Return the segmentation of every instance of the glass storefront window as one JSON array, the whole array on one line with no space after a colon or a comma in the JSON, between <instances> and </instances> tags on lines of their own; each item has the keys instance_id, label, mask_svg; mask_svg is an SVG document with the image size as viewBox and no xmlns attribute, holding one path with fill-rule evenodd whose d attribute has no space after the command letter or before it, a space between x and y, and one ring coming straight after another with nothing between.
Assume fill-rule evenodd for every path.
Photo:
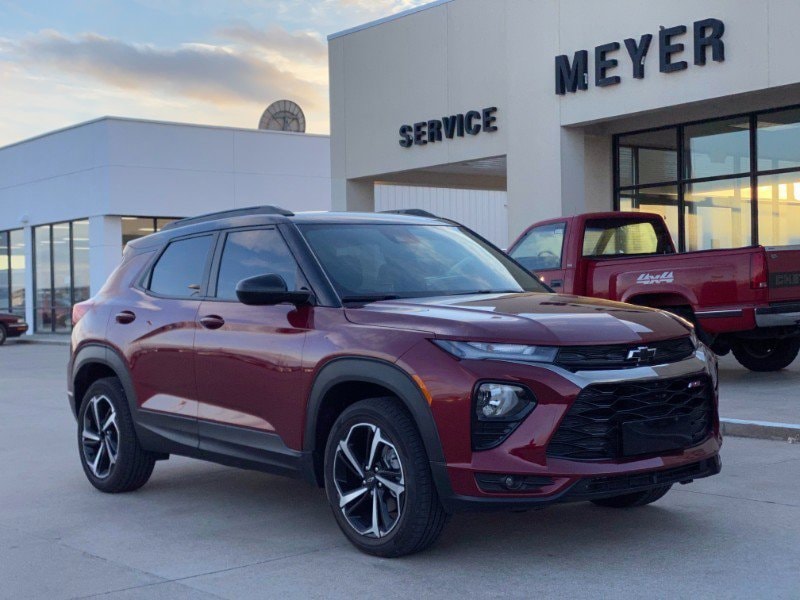
<instances>
[{"instance_id":1,"label":"glass storefront window","mask_svg":"<svg viewBox=\"0 0 800 600\"><path fill-rule=\"evenodd\" d=\"M770 113L759 116L757 137L758 151L758 169L762 171L791 168L800 168L800 108L786 111Z\"/></svg>"},{"instance_id":2,"label":"glass storefront window","mask_svg":"<svg viewBox=\"0 0 800 600\"><path fill-rule=\"evenodd\" d=\"M666 222L674 243L677 247L680 232L678 190L677 185L643 188L636 190L628 190L620 192L620 211L636 211L659 214Z\"/></svg>"},{"instance_id":3,"label":"glass storefront window","mask_svg":"<svg viewBox=\"0 0 800 600\"><path fill-rule=\"evenodd\" d=\"M724 176L750 172L750 132L749 117L719 121L714 121L685 127L685 178L690 179Z\"/></svg>"},{"instance_id":4,"label":"glass storefront window","mask_svg":"<svg viewBox=\"0 0 800 600\"><path fill-rule=\"evenodd\" d=\"M0 311L6 311L10 310L11 301L10 286L10 261L8 232L4 231L0 233Z\"/></svg>"},{"instance_id":5,"label":"glass storefront window","mask_svg":"<svg viewBox=\"0 0 800 600\"><path fill-rule=\"evenodd\" d=\"M122 217L122 237L123 247L129 242L155 232L155 218L126 217Z\"/></svg>"},{"instance_id":6,"label":"glass storefront window","mask_svg":"<svg viewBox=\"0 0 800 600\"><path fill-rule=\"evenodd\" d=\"M9 231L11 281L10 285L11 293L11 309L13 313L24 317L26 304L25 279L26 264L25 249L25 241L23 229Z\"/></svg>"},{"instance_id":7,"label":"glass storefront window","mask_svg":"<svg viewBox=\"0 0 800 600\"><path fill-rule=\"evenodd\" d=\"M660 183L676 182L678 178L678 147L677 128L667 129L619 137L619 155L620 183L622 187Z\"/></svg>"},{"instance_id":8,"label":"glass storefront window","mask_svg":"<svg viewBox=\"0 0 800 600\"><path fill-rule=\"evenodd\" d=\"M687 184L685 194L686 250L691 251L724 248L734 248L747 246L752 244L751 193L750 177Z\"/></svg>"},{"instance_id":9,"label":"glass storefront window","mask_svg":"<svg viewBox=\"0 0 800 600\"><path fill-rule=\"evenodd\" d=\"M759 177L757 186L758 200L759 230L759 244L766 246L781 246L800 245L800 172L793 172ZM797 134L800 143L800 129Z\"/></svg>"},{"instance_id":10,"label":"glass storefront window","mask_svg":"<svg viewBox=\"0 0 800 600\"><path fill-rule=\"evenodd\" d=\"M71 237L70 233L71 229L70 223L61 223L52 225L52 251L53 287L52 293L53 297L53 320L55 331L61 332L70 331L70 324L72 300L72 292Z\"/></svg>"},{"instance_id":11,"label":"glass storefront window","mask_svg":"<svg viewBox=\"0 0 800 600\"><path fill-rule=\"evenodd\" d=\"M34 298L35 318L35 327L37 331L52 330L54 318L52 284L51 255L51 229L49 225L36 227L34 231L35 247L35 294Z\"/></svg>"},{"instance_id":12,"label":"glass storefront window","mask_svg":"<svg viewBox=\"0 0 800 600\"><path fill-rule=\"evenodd\" d=\"M89 253L89 220L75 221L72 224L72 240L73 286L73 304L87 300L90 296L90 276Z\"/></svg>"}]
</instances>

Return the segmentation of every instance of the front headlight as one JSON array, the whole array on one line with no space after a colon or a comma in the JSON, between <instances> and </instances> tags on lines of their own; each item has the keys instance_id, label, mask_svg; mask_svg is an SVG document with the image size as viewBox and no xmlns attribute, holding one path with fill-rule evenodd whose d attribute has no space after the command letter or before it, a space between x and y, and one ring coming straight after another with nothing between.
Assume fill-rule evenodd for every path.
<instances>
[{"instance_id":1,"label":"front headlight","mask_svg":"<svg viewBox=\"0 0 800 600\"><path fill-rule=\"evenodd\" d=\"M513 344L470 342L439 340L433 340L433 343L445 351L460 359L485 360L508 360L539 363L554 363L559 349L555 347Z\"/></svg>"},{"instance_id":2,"label":"front headlight","mask_svg":"<svg viewBox=\"0 0 800 600\"><path fill-rule=\"evenodd\" d=\"M17 317L16 322L17 324L21 324L25 323L25 319L22 317Z\"/></svg>"},{"instance_id":3,"label":"front headlight","mask_svg":"<svg viewBox=\"0 0 800 600\"><path fill-rule=\"evenodd\" d=\"M526 388L518 385L495 383L482 383L477 389L475 395L475 406L476 416L479 421L517 421L522 419L536 406L536 400L532 393Z\"/></svg>"}]
</instances>

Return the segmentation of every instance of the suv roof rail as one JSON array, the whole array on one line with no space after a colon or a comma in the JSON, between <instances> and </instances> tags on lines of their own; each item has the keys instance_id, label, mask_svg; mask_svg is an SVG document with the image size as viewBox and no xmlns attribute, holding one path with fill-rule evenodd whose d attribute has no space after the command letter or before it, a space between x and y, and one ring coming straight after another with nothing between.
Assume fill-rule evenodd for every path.
<instances>
[{"instance_id":1,"label":"suv roof rail","mask_svg":"<svg viewBox=\"0 0 800 600\"><path fill-rule=\"evenodd\" d=\"M163 227L162 231L195 224L233 217L259 215L276 215L290 217L295 216L293 212L287 210L279 207L268 205L229 210L216 212L198 216L181 219L168 224Z\"/></svg>"},{"instance_id":2,"label":"suv roof rail","mask_svg":"<svg viewBox=\"0 0 800 600\"><path fill-rule=\"evenodd\" d=\"M381 214L391 214L411 216L431 218L439 219L441 217L422 209L413 208L409 209L399 209L382 211Z\"/></svg>"}]
</instances>

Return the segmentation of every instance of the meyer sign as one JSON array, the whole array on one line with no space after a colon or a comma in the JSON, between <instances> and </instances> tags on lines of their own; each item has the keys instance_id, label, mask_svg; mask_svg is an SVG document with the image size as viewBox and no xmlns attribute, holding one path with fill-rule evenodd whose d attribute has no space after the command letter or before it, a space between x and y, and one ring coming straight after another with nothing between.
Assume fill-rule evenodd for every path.
<instances>
[{"instance_id":1,"label":"meyer sign","mask_svg":"<svg viewBox=\"0 0 800 600\"><path fill-rule=\"evenodd\" d=\"M589 86L588 49L576 51L571 62L567 55L557 56L555 60L555 80L556 94L563 95L587 90ZM725 46L722 38L726 29L722 20L711 18L693 23L694 64L700 66L706 65L708 52L710 48L712 60L722 63L725 59ZM678 39L687 33L687 26L682 25L668 28L661 28L658 35L659 70L663 73L670 73L687 69L689 64L684 60L677 60L686 47ZM594 85L599 88L619 84L621 76L608 74L618 67L619 60L612 55L622 47L618 41L597 46L594 50ZM644 34L638 41L632 37L623 41L632 66L632 77L638 79L645 78L645 61L653 41L653 34Z\"/></svg>"},{"instance_id":2,"label":"meyer sign","mask_svg":"<svg viewBox=\"0 0 800 600\"><path fill-rule=\"evenodd\" d=\"M476 136L483 132L495 132L499 129L496 124L497 107L489 107L479 111L475 110L464 113L426 121L418 122L413 125L401 125L399 132L400 136L399 145L404 148L410 148L414 145L421 146L441 142L446 139L451 140L458 136L462 138L467 135Z\"/></svg>"}]
</instances>

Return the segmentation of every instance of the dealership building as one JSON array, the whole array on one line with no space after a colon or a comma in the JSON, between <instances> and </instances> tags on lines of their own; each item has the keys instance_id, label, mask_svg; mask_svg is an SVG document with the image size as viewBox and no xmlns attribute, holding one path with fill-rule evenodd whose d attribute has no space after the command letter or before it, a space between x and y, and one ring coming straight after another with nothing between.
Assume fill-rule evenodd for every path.
<instances>
[{"instance_id":1,"label":"dealership building","mask_svg":"<svg viewBox=\"0 0 800 600\"><path fill-rule=\"evenodd\" d=\"M800 244L800 72L796 46L800 7L798 0L674 0L670 2L555 0L439 0L397 15L330 36L332 198L335 209L372 210L376 204L376 184L488 190L507 194L505 218L509 240L538 220L590 211L639 210L663 214L682 251L751 245L783 246Z\"/></svg>"}]
</instances>

